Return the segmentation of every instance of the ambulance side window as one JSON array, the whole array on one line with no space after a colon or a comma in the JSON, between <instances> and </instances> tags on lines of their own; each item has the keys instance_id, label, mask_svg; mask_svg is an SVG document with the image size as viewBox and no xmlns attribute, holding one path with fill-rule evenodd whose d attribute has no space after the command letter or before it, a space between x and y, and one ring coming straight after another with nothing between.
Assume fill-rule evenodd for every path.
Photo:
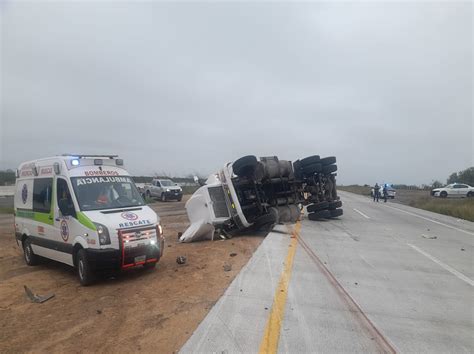
<instances>
[{"instance_id":1,"label":"ambulance side window","mask_svg":"<svg viewBox=\"0 0 474 354\"><path fill-rule=\"evenodd\" d=\"M67 182L61 178L57 178L57 200L58 206L63 216L71 216L75 217L76 214L70 191Z\"/></svg>"},{"instance_id":2,"label":"ambulance side window","mask_svg":"<svg viewBox=\"0 0 474 354\"><path fill-rule=\"evenodd\" d=\"M33 211L38 212L45 213L49 213L51 209L52 194L52 190L53 178L38 178L34 179L33 192Z\"/></svg>"}]
</instances>

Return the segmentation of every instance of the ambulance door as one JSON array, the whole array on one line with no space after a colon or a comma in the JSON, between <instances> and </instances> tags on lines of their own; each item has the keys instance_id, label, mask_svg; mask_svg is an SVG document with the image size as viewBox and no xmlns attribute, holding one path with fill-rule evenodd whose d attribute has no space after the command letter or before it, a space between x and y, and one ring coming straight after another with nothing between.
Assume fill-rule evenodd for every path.
<instances>
[{"instance_id":1,"label":"ambulance door","mask_svg":"<svg viewBox=\"0 0 474 354\"><path fill-rule=\"evenodd\" d=\"M57 246L57 252L61 262L71 265L73 265L73 259L72 255L74 238L77 232L79 222L78 221L75 207L73 201L70 188L66 179L58 176L56 180L56 202L54 223L55 229L55 239Z\"/></svg>"}]
</instances>

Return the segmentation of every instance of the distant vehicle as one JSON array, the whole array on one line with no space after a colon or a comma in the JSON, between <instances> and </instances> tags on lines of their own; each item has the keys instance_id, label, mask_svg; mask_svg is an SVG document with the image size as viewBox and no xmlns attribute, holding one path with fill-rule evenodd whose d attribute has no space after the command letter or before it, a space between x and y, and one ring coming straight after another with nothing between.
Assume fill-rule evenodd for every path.
<instances>
[{"instance_id":1,"label":"distant vehicle","mask_svg":"<svg viewBox=\"0 0 474 354\"><path fill-rule=\"evenodd\" d=\"M388 185L387 184L386 190L387 188L387 198L394 199L396 195L396 190L392 187ZM383 198L383 185L382 185L379 190L379 197ZM371 197L373 197L374 193L374 188L372 188L371 191Z\"/></svg>"},{"instance_id":2,"label":"distant vehicle","mask_svg":"<svg viewBox=\"0 0 474 354\"><path fill-rule=\"evenodd\" d=\"M443 198L450 197L456 197L460 198L467 197L474 197L474 188L466 184L453 183L441 188L436 188L431 191L431 195L434 197L439 197Z\"/></svg>"},{"instance_id":3,"label":"distant vehicle","mask_svg":"<svg viewBox=\"0 0 474 354\"><path fill-rule=\"evenodd\" d=\"M162 201L173 200L181 201L183 194L182 188L175 183L169 179L153 179L152 183L146 184L142 187L142 192L144 197L151 198L158 198Z\"/></svg>"},{"instance_id":4,"label":"distant vehicle","mask_svg":"<svg viewBox=\"0 0 474 354\"><path fill-rule=\"evenodd\" d=\"M141 265L146 268L154 268L163 254L164 242L160 220L156 213L145 204L131 177L124 167L122 159L118 159L115 155L63 155L26 162L18 167L14 200L16 242L23 249L25 262L30 266L34 265L43 257L67 264L76 268L81 285L89 285L93 280L96 272L107 270L119 270Z\"/></svg>"}]
</instances>

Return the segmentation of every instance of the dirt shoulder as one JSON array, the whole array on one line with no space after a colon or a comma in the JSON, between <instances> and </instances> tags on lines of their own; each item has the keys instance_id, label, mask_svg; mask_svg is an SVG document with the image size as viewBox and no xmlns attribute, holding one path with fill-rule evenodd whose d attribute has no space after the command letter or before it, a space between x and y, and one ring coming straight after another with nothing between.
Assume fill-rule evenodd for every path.
<instances>
[{"instance_id":1,"label":"dirt shoulder","mask_svg":"<svg viewBox=\"0 0 474 354\"><path fill-rule=\"evenodd\" d=\"M35 267L26 266L22 257L22 252L15 244L13 231L13 217L0 214L0 352L113 352L133 352L137 351L171 353L180 349L251 256L262 240L262 236L245 236L222 241L177 244L177 233L185 230L189 223L185 211L183 202L156 203L151 206L161 215L166 239L165 253L156 269L152 271L137 269L125 272L116 278L105 279L90 287L81 287L72 268L55 262L47 262ZM22 286L27 285L37 294L55 293L55 298L41 304L34 304L28 301ZM178 265L175 258L180 255L187 256L187 265ZM224 271L223 267L228 264L232 266L231 271ZM238 254L231 258L230 253Z\"/></svg>"}]
</instances>

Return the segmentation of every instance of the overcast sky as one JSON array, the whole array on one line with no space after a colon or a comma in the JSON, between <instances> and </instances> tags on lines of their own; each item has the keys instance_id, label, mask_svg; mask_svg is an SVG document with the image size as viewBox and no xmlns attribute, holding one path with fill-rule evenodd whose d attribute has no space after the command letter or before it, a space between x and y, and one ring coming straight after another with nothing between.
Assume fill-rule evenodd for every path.
<instances>
[{"instance_id":1,"label":"overcast sky","mask_svg":"<svg viewBox=\"0 0 474 354\"><path fill-rule=\"evenodd\" d=\"M287 3L244 3L80 2L39 2L31 3L3 1L1 5L1 68L0 169L15 168L20 162L65 152L119 153L132 174L167 173L171 175L209 174L227 162L248 154L263 156L273 155L292 160L309 155L337 156L340 183L429 183L434 179L445 181L450 173L474 165L473 88L473 7L471 2Z\"/></svg>"}]
</instances>

